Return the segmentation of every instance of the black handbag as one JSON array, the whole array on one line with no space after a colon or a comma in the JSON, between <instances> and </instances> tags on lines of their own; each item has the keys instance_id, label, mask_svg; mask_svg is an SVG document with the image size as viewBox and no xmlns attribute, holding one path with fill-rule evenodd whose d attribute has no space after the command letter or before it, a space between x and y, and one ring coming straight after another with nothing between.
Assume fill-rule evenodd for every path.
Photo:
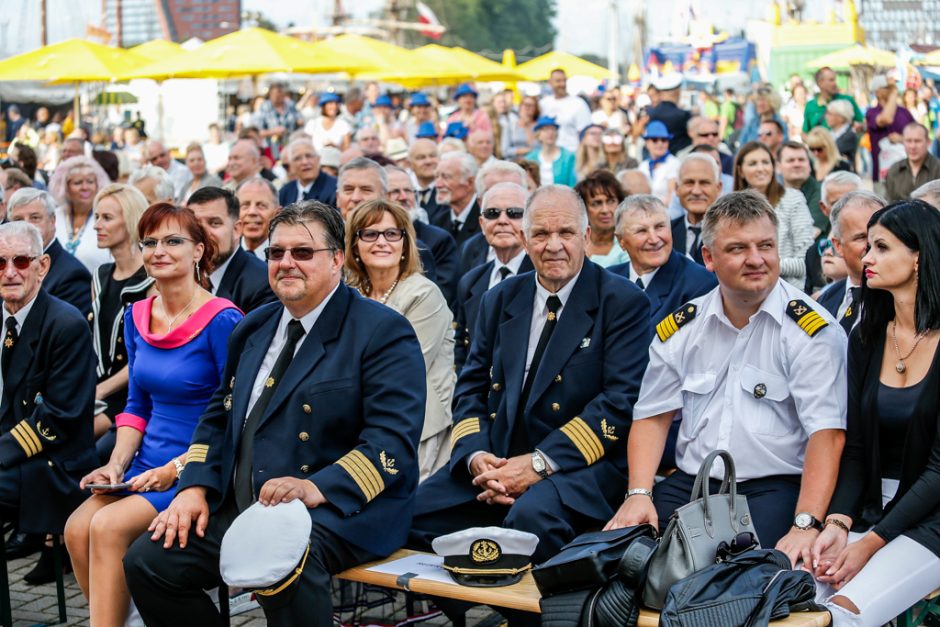
<instances>
[{"instance_id":1,"label":"black handbag","mask_svg":"<svg viewBox=\"0 0 940 627\"><path fill-rule=\"evenodd\" d=\"M573 591L600 587L605 585L615 575L627 548L638 538L645 537L654 538L654 529L649 525L640 525L617 530L586 533L579 536L564 546L558 554L533 569L532 573L536 584L543 597Z\"/></svg>"}]
</instances>

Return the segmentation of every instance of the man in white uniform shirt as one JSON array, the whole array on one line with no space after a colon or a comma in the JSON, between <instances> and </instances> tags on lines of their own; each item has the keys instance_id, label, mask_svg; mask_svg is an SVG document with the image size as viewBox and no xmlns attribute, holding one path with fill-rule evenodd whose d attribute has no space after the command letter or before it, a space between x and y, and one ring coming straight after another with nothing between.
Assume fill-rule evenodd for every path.
<instances>
[{"instance_id":1,"label":"man in white uniform shirt","mask_svg":"<svg viewBox=\"0 0 940 627\"><path fill-rule=\"evenodd\" d=\"M715 449L728 450L735 458L739 493L746 495L761 546L779 548L794 562L808 559L836 483L846 424L845 334L828 312L811 308L812 299L780 279L776 216L768 202L754 191L734 192L718 200L706 213L703 233L705 266L716 273L720 287L686 304L658 324L627 444L629 475L627 496L608 529L648 522L664 526L674 509L688 502L694 477L706 456ZM679 411L682 417L676 448L677 471L653 487L670 424ZM713 468L713 493L724 470L720 463Z\"/></svg>"},{"instance_id":2,"label":"man in white uniform shirt","mask_svg":"<svg viewBox=\"0 0 940 627\"><path fill-rule=\"evenodd\" d=\"M568 94L566 73L561 69L555 69L551 73L548 83L552 90L552 95L542 98L539 103L539 108L541 115L555 118L559 128L558 145L572 152L576 152L579 144L579 137L580 131L591 123L591 112L586 102L579 97Z\"/></svg>"}]
</instances>

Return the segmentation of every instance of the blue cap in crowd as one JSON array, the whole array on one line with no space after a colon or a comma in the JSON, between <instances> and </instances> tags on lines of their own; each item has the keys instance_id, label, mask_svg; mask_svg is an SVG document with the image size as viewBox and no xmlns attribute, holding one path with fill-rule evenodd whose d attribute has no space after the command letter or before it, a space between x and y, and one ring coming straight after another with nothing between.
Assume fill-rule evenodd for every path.
<instances>
[{"instance_id":1,"label":"blue cap in crowd","mask_svg":"<svg viewBox=\"0 0 940 627\"><path fill-rule=\"evenodd\" d=\"M603 131L604 127L598 124L592 123L586 126L580 131L579 136L579 141L583 141L584 137L589 130L593 128L597 128Z\"/></svg>"},{"instance_id":2,"label":"blue cap in crowd","mask_svg":"<svg viewBox=\"0 0 940 627\"><path fill-rule=\"evenodd\" d=\"M444 137L452 137L463 140L469 133L469 128L461 122L450 122L447 127L444 134Z\"/></svg>"},{"instance_id":3,"label":"blue cap in crowd","mask_svg":"<svg viewBox=\"0 0 940 627\"><path fill-rule=\"evenodd\" d=\"M647 125L643 137L645 139L672 139L672 135L668 130L665 124L661 121L657 120L652 120Z\"/></svg>"},{"instance_id":4,"label":"blue cap in crowd","mask_svg":"<svg viewBox=\"0 0 940 627\"><path fill-rule=\"evenodd\" d=\"M538 119L532 131L537 131L542 128L551 126L557 129L559 126L557 122L555 117L546 116L542 116L538 118Z\"/></svg>"},{"instance_id":5,"label":"blue cap in crowd","mask_svg":"<svg viewBox=\"0 0 940 627\"><path fill-rule=\"evenodd\" d=\"M326 104L330 102L334 102L339 103L341 100L338 94L331 92L327 92L319 96L319 105L321 106Z\"/></svg>"},{"instance_id":6,"label":"blue cap in crowd","mask_svg":"<svg viewBox=\"0 0 940 627\"><path fill-rule=\"evenodd\" d=\"M392 108L393 106L390 96L385 94L378 96L373 106L378 107L385 107Z\"/></svg>"},{"instance_id":7,"label":"blue cap in crowd","mask_svg":"<svg viewBox=\"0 0 940 627\"><path fill-rule=\"evenodd\" d=\"M417 92L411 96L410 102L410 106L430 106L431 104L426 95L422 92Z\"/></svg>"},{"instance_id":8,"label":"blue cap in crowd","mask_svg":"<svg viewBox=\"0 0 940 627\"><path fill-rule=\"evenodd\" d=\"M415 136L416 139L424 138L436 140L438 135L434 122L427 121L420 124Z\"/></svg>"},{"instance_id":9,"label":"blue cap in crowd","mask_svg":"<svg viewBox=\"0 0 940 627\"><path fill-rule=\"evenodd\" d=\"M457 90L455 91L454 98L457 99L465 95L472 95L475 99L478 95L478 93L469 83L465 83L458 86Z\"/></svg>"}]
</instances>

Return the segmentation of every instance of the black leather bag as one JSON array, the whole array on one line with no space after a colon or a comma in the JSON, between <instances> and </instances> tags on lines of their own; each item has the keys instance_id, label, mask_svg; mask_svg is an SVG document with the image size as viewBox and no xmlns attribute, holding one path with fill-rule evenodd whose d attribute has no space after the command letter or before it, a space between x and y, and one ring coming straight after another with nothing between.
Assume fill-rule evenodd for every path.
<instances>
[{"instance_id":1,"label":"black leather bag","mask_svg":"<svg viewBox=\"0 0 940 627\"><path fill-rule=\"evenodd\" d=\"M600 587L605 585L615 574L627 549L638 537L654 537L654 530L649 524L610 531L604 531L582 534L563 547L558 554L533 569L532 573L539 591L544 596Z\"/></svg>"}]
</instances>

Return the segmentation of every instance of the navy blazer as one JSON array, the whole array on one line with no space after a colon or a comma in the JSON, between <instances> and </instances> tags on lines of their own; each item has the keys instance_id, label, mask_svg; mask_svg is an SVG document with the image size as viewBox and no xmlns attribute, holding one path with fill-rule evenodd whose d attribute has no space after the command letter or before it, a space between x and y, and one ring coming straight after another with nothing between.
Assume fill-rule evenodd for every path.
<instances>
[{"instance_id":1,"label":"navy blazer","mask_svg":"<svg viewBox=\"0 0 940 627\"><path fill-rule=\"evenodd\" d=\"M473 268L460 279L457 290L455 321L455 363L458 373L466 360L471 341L471 330L475 328L476 321L483 295L489 288L489 279L494 267L495 261L491 261ZM531 271L535 268L527 254L521 262L518 274L523 274Z\"/></svg>"},{"instance_id":2,"label":"navy blazer","mask_svg":"<svg viewBox=\"0 0 940 627\"><path fill-rule=\"evenodd\" d=\"M429 250L434 261L433 278L429 277L437 284L449 305L453 310L456 287L458 279L457 270L457 248L454 238L446 231L438 227L416 220L413 223L417 239Z\"/></svg>"},{"instance_id":3,"label":"navy blazer","mask_svg":"<svg viewBox=\"0 0 940 627\"><path fill-rule=\"evenodd\" d=\"M78 486L79 478L99 465L95 452L92 420L96 380L96 364L90 328L84 316L69 304L40 289L14 344L10 370L4 381L0 410L0 466L6 469L20 467L20 490L19 527L21 531L33 533L61 533L69 515L85 498Z\"/></svg>"},{"instance_id":4,"label":"navy blazer","mask_svg":"<svg viewBox=\"0 0 940 627\"><path fill-rule=\"evenodd\" d=\"M428 216L429 220L439 213L442 208L449 209L448 205L442 205L437 202L437 188L433 186L426 202L420 202L420 196L419 199L419 203L425 210Z\"/></svg>"},{"instance_id":5,"label":"navy blazer","mask_svg":"<svg viewBox=\"0 0 940 627\"><path fill-rule=\"evenodd\" d=\"M77 259L65 251L57 239L53 238L52 242L44 252L50 256L50 269L43 281L43 286L49 294L67 302L77 308L86 317L91 311L92 304L91 291L91 275L85 266Z\"/></svg>"},{"instance_id":6,"label":"navy blazer","mask_svg":"<svg viewBox=\"0 0 940 627\"><path fill-rule=\"evenodd\" d=\"M309 191L302 198L298 198L298 189L296 181L290 181L282 186L279 192L279 203L281 207L285 207L299 200L315 200L336 207L337 179L321 170Z\"/></svg>"},{"instance_id":7,"label":"navy blazer","mask_svg":"<svg viewBox=\"0 0 940 627\"><path fill-rule=\"evenodd\" d=\"M825 288L816 301L821 305L834 317L838 319L838 309L842 302L845 296L847 278L842 279L834 282Z\"/></svg>"},{"instance_id":8,"label":"navy blazer","mask_svg":"<svg viewBox=\"0 0 940 627\"><path fill-rule=\"evenodd\" d=\"M626 475L626 441L641 380L648 361L649 327L649 301L638 287L586 260L566 303L534 379L526 406L519 409L536 287L534 271L508 279L484 294L470 353L455 388L453 446L449 470L455 481L434 483L446 489L423 488L419 493L419 513L426 507L434 511L474 500L479 491L472 483L467 468L468 456L477 451L489 451L500 457L507 456L517 414L521 415L529 442L558 464L560 470L544 480L553 482L564 505L600 522L608 520L622 501Z\"/></svg>"},{"instance_id":9,"label":"navy blazer","mask_svg":"<svg viewBox=\"0 0 940 627\"><path fill-rule=\"evenodd\" d=\"M490 249L489 245L485 238L484 234L480 232L467 239L460 248L460 271L462 276L472 269L486 263L488 254Z\"/></svg>"},{"instance_id":10,"label":"navy blazer","mask_svg":"<svg viewBox=\"0 0 940 627\"><path fill-rule=\"evenodd\" d=\"M657 271L650 284L646 286L645 291L651 303L651 321L658 322L687 302L710 291L719 284L715 275L674 249L666 263ZM629 280L629 262L608 267L608 271L623 276Z\"/></svg>"},{"instance_id":11,"label":"navy blazer","mask_svg":"<svg viewBox=\"0 0 940 627\"><path fill-rule=\"evenodd\" d=\"M679 251L683 255L687 248L687 236L688 232L685 223L685 216L681 216L671 221L671 228L673 243L673 251ZM691 252L690 256L693 261L704 267L704 261L702 256L701 247L699 249Z\"/></svg>"},{"instance_id":12,"label":"navy blazer","mask_svg":"<svg viewBox=\"0 0 940 627\"><path fill-rule=\"evenodd\" d=\"M275 301L276 297L269 284L267 265L256 256L237 246L222 278L215 295L230 300L244 313L248 313L264 304Z\"/></svg>"},{"instance_id":13,"label":"navy blazer","mask_svg":"<svg viewBox=\"0 0 940 627\"><path fill-rule=\"evenodd\" d=\"M458 248L473 235L480 232L481 228L479 223L480 213L480 208L479 201L475 200L473 206L466 210L467 216L455 238ZM429 217L430 223L443 229L449 233L452 233L452 223L449 205L441 205L434 215Z\"/></svg>"},{"instance_id":14,"label":"navy blazer","mask_svg":"<svg viewBox=\"0 0 940 627\"><path fill-rule=\"evenodd\" d=\"M253 483L256 496L267 479L289 476L311 480L327 498L327 503L309 511L312 519L353 544L377 555L387 555L404 544L410 527L418 478L417 447L424 419L426 385L424 363L421 349L410 322L393 310L366 299L341 282L303 342L258 424L253 451ZM237 453L253 385L284 309L280 302L265 305L246 316L231 335L222 381L196 427L179 490L195 485L207 487L210 506L214 512L232 488Z\"/></svg>"}]
</instances>

